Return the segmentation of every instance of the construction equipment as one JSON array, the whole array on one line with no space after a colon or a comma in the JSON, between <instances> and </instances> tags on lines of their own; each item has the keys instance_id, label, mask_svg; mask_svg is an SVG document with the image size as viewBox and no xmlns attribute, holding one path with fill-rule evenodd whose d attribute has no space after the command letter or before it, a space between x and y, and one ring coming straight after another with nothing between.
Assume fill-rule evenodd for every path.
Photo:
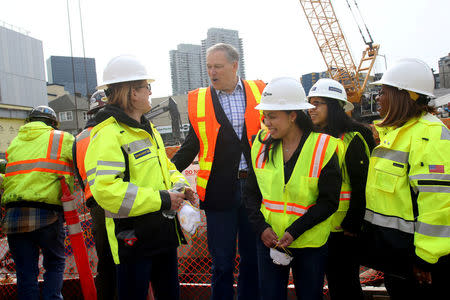
<instances>
[{"instance_id":1,"label":"construction equipment","mask_svg":"<svg viewBox=\"0 0 450 300\"><path fill-rule=\"evenodd\" d=\"M360 107L361 100L368 81L369 77L371 71L378 53L380 46L374 43L366 24L363 22L367 38L365 36L348 1L347 3L358 25L359 30L367 47L363 52L361 60L357 68L356 66L338 20L331 2L331 0L299 0L327 67L330 77L340 82L344 87L347 93L348 99L351 103L356 103L355 107ZM354 4L360 14L356 0L354 0ZM376 112L371 110L370 115Z\"/></svg>"},{"instance_id":2,"label":"construction equipment","mask_svg":"<svg viewBox=\"0 0 450 300\"><path fill-rule=\"evenodd\" d=\"M160 103L151 109L145 116L149 121L156 117L168 111L170 115L171 119L172 131L173 140L166 142L173 144L179 145L182 141L181 136L181 131L180 129L182 125L177 103L175 101L171 96L168 99Z\"/></svg>"}]
</instances>

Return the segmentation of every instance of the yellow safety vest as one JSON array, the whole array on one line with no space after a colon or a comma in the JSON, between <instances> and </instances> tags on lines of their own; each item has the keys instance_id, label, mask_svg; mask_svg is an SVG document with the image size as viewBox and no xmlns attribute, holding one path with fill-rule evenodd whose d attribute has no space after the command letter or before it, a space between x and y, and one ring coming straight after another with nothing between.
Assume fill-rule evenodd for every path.
<instances>
[{"instance_id":1,"label":"yellow safety vest","mask_svg":"<svg viewBox=\"0 0 450 300\"><path fill-rule=\"evenodd\" d=\"M367 157L370 157L370 152L367 144L362 136L359 132L348 132L343 134L339 140L338 149L338 154L342 175L342 186L341 188L339 205L338 209L333 215L331 223L331 232L342 232L344 229L336 229L336 227L340 227L342 222L346 215L349 208L351 197L352 190L346 164L345 159L349 145L355 136L359 136L363 142L365 146L365 150Z\"/></svg>"},{"instance_id":2,"label":"yellow safety vest","mask_svg":"<svg viewBox=\"0 0 450 300\"><path fill-rule=\"evenodd\" d=\"M162 138L151 123L153 136L143 129L131 127L117 121L114 117L110 117L93 128L91 132L91 140L86 153L85 164L88 183L95 200L105 211L107 234L115 263L119 265L118 243L115 233L115 226L114 219L118 219L139 216L161 210L161 203L160 190L169 190L177 181L189 185L183 175L179 173L167 157ZM128 167L129 178L124 181L125 172Z\"/></svg>"},{"instance_id":3,"label":"yellow safety vest","mask_svg":"<svg viewBox=\"0 0 450 300\"><path fill-rule=\"evenodd\" d=\"M31 122L24 125L20 128L18 136L14 138L7 150L6 154L6 158L8 162L3 183L4 191L2 198L2 204L14 206L13 202L25 201L29 201L54 205L61 205L60 199L62 195L62 191L58 177L64 176L71 190L73 190L73 182L72 147L75 138L69 133L53 129L42 122Z\"/></svg>"},{"instance_id":4,"label":"yellow safety vest","mask_svg":"<svg viewBox=\"0 0 450 300\"><path fill-rule=\"evenodd\" d=\"M303 216L311 206L315 205L319 194L318 181L322 169L328 162L336 151L337 147L337 139L325 134L311 132L304 144L288 183L284 182L284 170L283 155L281 146L269 151L274 151L272 159L264 161L264 153L266 145L260 142L258 136L254 141L251 153L253 167L263 199L261 209L266 221L273 229L277 236L281 238L288 227L295 221ZM319 247L325 244L330 233L331 217L305 232L289 246L293 248ZM259 134L264 141L269 135L265 130L261 130Z\"/></svg>"},{"instance_id":5,"label":"yellow safety vest","mask_svg":"<svg viewBox=\"0 0 450 300\"><path fill-rule=\"evenodd\" d=\"M404 126L397 128L376 127L380 135L380 145L375 148L370 159L368 178L366 188L366 211L364 219L373 224L381 227L390 228L414 235L414 243L416 255L430 263L436 263L439 258L450 253L450 156L448 152L450 148L450 132L439 119L430 114L426 114L421 117L409 120ZM418 216L414 215L411 187L418 195L417 202Z\"/></svg>"}]
</instances>

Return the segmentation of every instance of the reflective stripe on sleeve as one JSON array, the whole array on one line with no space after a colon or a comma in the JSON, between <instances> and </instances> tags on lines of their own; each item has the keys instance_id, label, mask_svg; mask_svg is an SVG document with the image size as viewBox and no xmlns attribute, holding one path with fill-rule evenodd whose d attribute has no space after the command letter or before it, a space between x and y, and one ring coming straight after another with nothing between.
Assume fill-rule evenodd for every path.
<instances>
[{"instance_id":1,"label":"reflective stripe on sleeve","mask_svg":"<svg viewBox=\"0 0 450 300\"><path fill-rule=\"evenodd\" d=\"M119 170L98 170L96 174L97 176L106 175L120 175L122 172Z\"/></svg>"},{"instance_id":2,"label":"reflective stripe on sleeve","mask_svg":"<svg viewBox=\"0 0 450 300\"><path fill-rule=\"evenodd\" d=\"M414 221L407 221L401 218L393 216L387 216L376 213L366 208L364 219L365 220L372 224L384 227L396 229L407 233L414 234Z\"/></svg>"},{"instance_id":3,"label":"reflective stripe on sleeve","mask_svg":"<svg viewBox=\"0 0 450 300\"><path fill-rule=\"evenodd\" d=\"M119 207L118 215L123 216L129 216L129 214L131 210L135 200L137 196L138 188L137 186L131 183L129 183L129 184L120 208Z\"/></svg>"},{"instance_id":4,"label":"reflective stripe on sleeve","mask_svg":"<svg viewBox=\"0 0 450 300\"><path fill-rule=\"evenodd\" d=\"M450 226L442 225L433 225L421 222L417 222L416 225L415 231L423 235L435 237L445 237L449 238L450 236Z\"/></svg>"},{"instance_id":5,"label":"reflective stripe on sleeve","mask_svg":"<svg viewBox=\"0 0 450 300\"><path fill-rule=\"evenodd\" d=\"M96 170L96 168L93 168L89 170L87 172L86 170L86 175L87 177L93 174L95 174Z\"/></svg>"},{"instance_id":6,"label":"reflective stripe on sleeve","mask_svg":"<svg viewBox=\"0 0 450 300\"><path fill-rule=\"evenodd\" d=\"M97 160L97 165L114 167L125 167L125 163L124 162L110 161L103 161L99 160L98 162Z\"/></svg>"},{"instance_id":7,"label":"reflective stripe on sleeve","mask_svg":"<svg viewBox=\"0 0 450 300\"><path fill-rule=\"evenodd\" d=\"M406 164L408 161L409 154L410 153L401 151L384 148L377 148L373 150L372 157L376 157L388 159L399 163Z\"/></svg>"}]
</instances>

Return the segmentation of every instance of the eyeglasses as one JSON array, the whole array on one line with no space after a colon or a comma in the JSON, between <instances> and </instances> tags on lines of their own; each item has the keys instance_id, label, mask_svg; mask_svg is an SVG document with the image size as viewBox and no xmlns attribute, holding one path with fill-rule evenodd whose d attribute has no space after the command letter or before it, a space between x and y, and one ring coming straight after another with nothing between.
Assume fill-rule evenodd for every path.
<instances>
[{"instance_id":1,"label":"eyeglasses","mask_svg":"<svg viewBox=\"0 0 450 300\"><path fill-rule=\"evenodd\" d=\"M149 85L140 86L136 87L136 89L145 88L147 88L149 92L150 90L151 92L151 84L147 84Z\"/></svg>"},{"instance_id":2,"label":"eyeglasses","mask_svg":"<svg viewBox=\"0 0 450 300\"><path fill-rule=\"evenodd\" d=\"M384 95L384 91L382 91L380 90L378 94L378 96L380 96Z\"/></svg>"},{"instance_id":3,"label":"eyeglasses","mask_svg":"<svg viewBox=\"0 0 450 300\"><path fill-rule=\"evenodd\" d=\"M318 101L313 101L309 103L317 107L322 104L326 104L326 102Z\"/></svg>"}]
</instances>

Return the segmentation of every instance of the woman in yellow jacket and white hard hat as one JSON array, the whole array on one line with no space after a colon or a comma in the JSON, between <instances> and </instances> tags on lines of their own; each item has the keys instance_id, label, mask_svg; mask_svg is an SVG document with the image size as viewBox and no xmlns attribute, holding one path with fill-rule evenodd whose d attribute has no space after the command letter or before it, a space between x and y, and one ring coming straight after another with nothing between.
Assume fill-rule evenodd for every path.
<instances>
[{"instance_id":1,"label":"woman in yellow jacket and white hard hat","mask_svg":"<svg viewBox=\"0 0 450 300\"><path fill-rule=\"evenodd\" d=\"M164 145L161 137L154 127L143 115L150 110L151 79L142 63L132 56L122 55L112 59L105 68L103 76L104 83L97 88L107 88L108 103L95 117L98 124L91 130L91 140L86 154L85 163L88 182L94 198L105 211L107 232L110 246L117 269L119 299L146 299L150 280L157 299L179 299L179 291L177 256L177 247L185 241L178 222L171 211L176 211L186 198L193 199L193 193L184 177L180 174L166 156Z\"/></svg>"},{"instance_id":2,"label":"woman in yellow jacket and white hard hat","mask_svg":"<svg viewBox=\"0 0 450 300\"><path fill-rule=\"evenodd\" d=\"M286 299L289 270L292 269L298 299L322 299L323 293L324 270L327 252L327 240L330 233L330 216L337 210L341 185L341 174L337 154L337 139L325 134L312 132L313 125L305 110L314 107L307 102L305 93L300 83L294 78L283 77L274 79L264 89L260 103L255 109L263 110L264 120L267 130L261 130L254 140L251 152L252 164L244 194L250 221L259 238L257 243L260 293L263 299Z\"/></svg>"},{"instance_id":3,"label":"woman in yellow jacket and white hard hat","mask_svg":"<svg viewBox=\"0 0 450 300\"><path fill-rule=\"evenodd\" d=\"M380 81L374 83L382 86L377 100L379 113L384 119L374 124L380 136L380 145L375 148L371 155L366 190L366 203L364 235L368 265L385 272L385 285L392 299L439 299L448 293L450 262L450 158L448 152L450 148L450 132L441 121L432 114L434 108L428 106L429 99L433 96L434 78L431 69L423 61L416 59L404 59L399 61L386 71Z\"/></svg>"}]
</instances>

